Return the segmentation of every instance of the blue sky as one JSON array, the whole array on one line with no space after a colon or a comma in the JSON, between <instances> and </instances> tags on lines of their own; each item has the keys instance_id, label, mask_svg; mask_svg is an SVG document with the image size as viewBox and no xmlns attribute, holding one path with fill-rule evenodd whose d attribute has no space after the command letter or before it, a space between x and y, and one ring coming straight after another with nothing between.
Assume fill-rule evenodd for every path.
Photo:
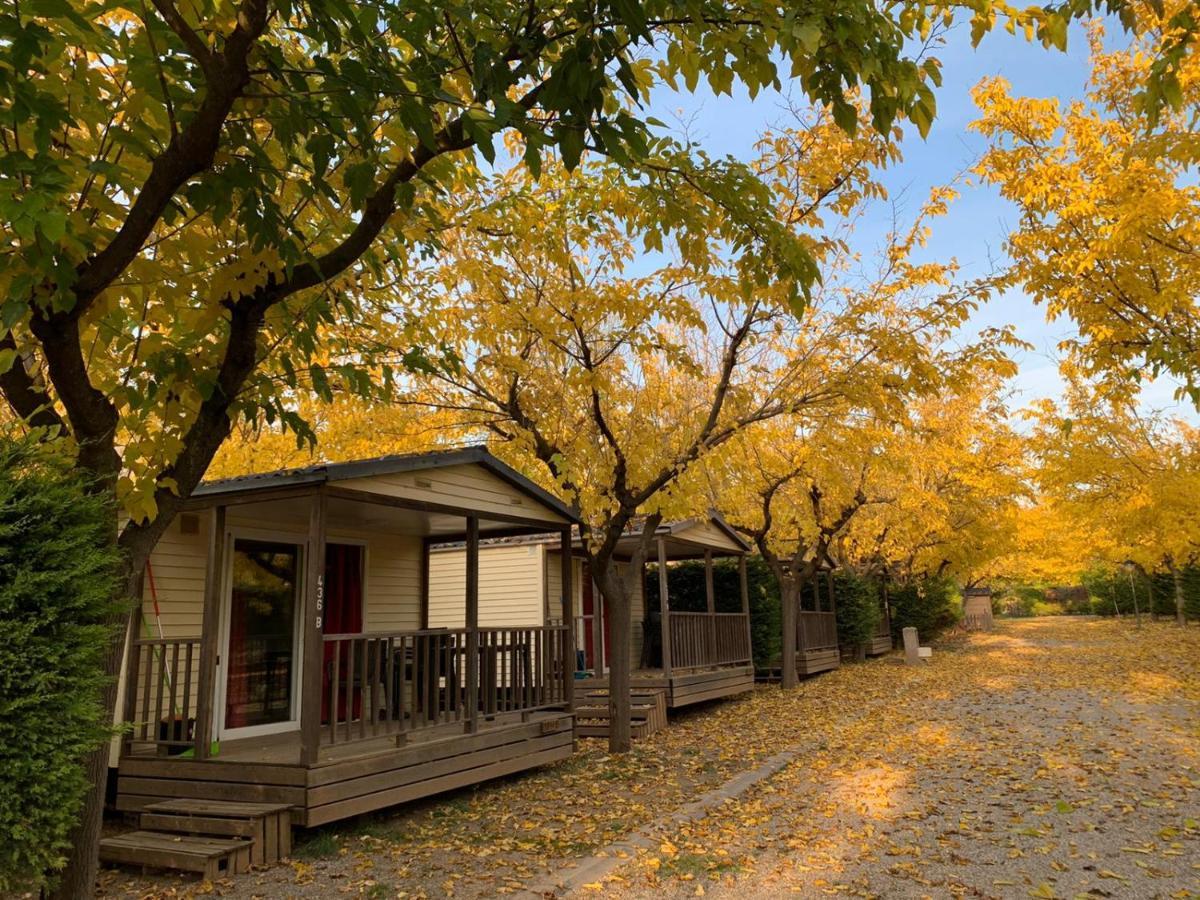
<instances>
[{"instance_id":1,"label":"blue sky","mask_svg":"<svg viewBox=\"0 0 1200 900\"><path fill-rule=\"evenodd\" d=\"M970 166L984 150L984 141L967 127L978 116L969 92L984 77L995 75L1006 77L1018 95L1078 97L1084 94L1088 72L1088 45L1082 27L1073 28L1066 53L1048 50L1002 31L986 36L979 48L971 48L966 28L958 26L946 36L945 44L935 52L943 63L944 82L937 92L938 116L924 141L914 131L904 139L904 161L882 174L892 200L899 199L908 212L914 214L932 186L947 183ZM694 96L662 90L650 112L669 122L680 116L689 123L689 133L714 155L727 154L748 159L756 137L764 128L784 118L783 97L766 91L752 101L744 91L735 89L733 96L715 96L701 87ZM996 260L1002 260L1005 235L1017 218L1016 211L994 188L975 183L961 186L961 196L946 216L936 221L928 251L938 258L956 257L967 276L985 274ZM1062 386L1057 376L1056 345L1073 330L1069 320L1046 323L1044 312L1019 291L995 299L978 312L973 322L980 327L1010 323L1034 349L1021 355L1014 402L1017 406L1041 396L1057 396ZM1173 385L1162 380L1146 389L1145 405L1200 421L1196 411L1173 400ZM857 234L858 249L865 254L879 245L891 212L881 207L877 219L865 221ZM1110 43L1125 40L1117 27L1109 28Z\"/></svg>"}]
</instances>

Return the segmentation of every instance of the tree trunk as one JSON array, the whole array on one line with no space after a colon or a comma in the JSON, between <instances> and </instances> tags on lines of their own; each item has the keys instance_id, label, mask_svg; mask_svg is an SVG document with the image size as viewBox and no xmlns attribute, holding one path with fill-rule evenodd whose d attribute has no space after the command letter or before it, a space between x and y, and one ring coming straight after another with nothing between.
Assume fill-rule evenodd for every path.
<instances>
[{"instance_id":1,"label":"tree trunk","mask_svg":"<svg viewBox=\"0 0 1200 900\"><path fill-rule=\"evenodd\" d=\"M798 676L796 663L799 596L799 586L791 572L779 579L782 608L781 613L782 625L781 680L783 689L792 689L798 686Z\"/></svg>"},{"instance_id":2,"label":"tree trunk","mask_svg":"<svg viewBox=\"0 0 1200 900\"><path fill-rule=\"evenodd\" d=\"M1172 576L1173 580L1175 603L1175 616L1177 624L1181 626L1186 626L1185 603L1185 597L1182 573L1178 566L1173 563L1173 561L1168 561L1168 567Z\"/></svg>"},{"instance_id":3,"label":"tree trunk","mask_svg":"<svg viewBox=\"0 0 1200 900\"><path fill-rule=\"evenodd\" d=\"M75 900L94 896L98 871L98 845L101 837L110 755L110 741L104 741L81 761L90 786L84 798L77 823L70 836L71 848L57 886L51 896L57 900ZM110 678L102 696L103 708L107 711L109 723L114 720L117 702L118 682L124 657L133 608L132 598L137 596L145 560L142 556L135 560L127 556L123 563L123 576L119 581L119 596L115 598L118 613L108 623L111 639L105 658L105 674Z\"/></svg>"},{"instance_id":4,"label":"tree trunk","mask_svg":"<svg viewBox=\"0 0 1200 900\"><path fill-rule=\"evenodd\" d=\"M631 604L625 594L621 580L615 570L615 564L610 563L603 579L599 582L608 615L610 668L609 673L609 752L614 753L623 753L631 750L631 662L632 626Z\"/></svg>"}]
</instances>

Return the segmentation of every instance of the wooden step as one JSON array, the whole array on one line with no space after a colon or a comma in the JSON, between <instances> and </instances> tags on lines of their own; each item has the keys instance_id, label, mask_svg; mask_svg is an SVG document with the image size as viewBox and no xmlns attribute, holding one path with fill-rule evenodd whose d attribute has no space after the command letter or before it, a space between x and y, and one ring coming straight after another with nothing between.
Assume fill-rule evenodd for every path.
<instances>
[{"instance_id":1,"label":"wooden step","mask_svg":"<svg viewBox=\"0 0 1200 900\"><path fill-rule=\"evenodd\" d=\"M631 720L631 736L635 739L642 739L667 726L667 712L666 691L662 689L640 689L632 693ZM609 696L607 689L594 688L587 691L577 702L575 709L576 719L576 735L583 737L608 737L611 718L608 702Z\"/></svg>"},{"instance_id":2,"label":"wooden step","mask_svg":"<svg viewBox=\"0 0 1200 900\"><path fill-rule=\"evenodd\" d=\"M575 712L576 718L610 718L610 708L607 703L603 705L593 705L575 706ZM648 704L632 704L630 716L635 719L644 719L653 716L656 706Z\"/></svg>"},{"instance_id":3,"label":"wooden step","mask_svg":"<svg viewBox=\"0 0 1200 900\"><path fill-rule=\"evenodd\" d=\"M576 735L582 737L608 737L610 732L608 721L603 723L584 723L576 725ZM646 722L631 722L631 739L639 740L649 736L650 730Z\"/></svg>"},{"instance_id":4,"label":"wooden step","mask_svg":"<svg viewBox=\"0 0 1200 900\"><path fill-rule=\"evenodd\" d=\"M244 838L250 842L252 865L272 865L291 853L291 831L290 808L289 804L196 799L174 799L147 804L141 815L140 822L142 829L202 836Z\"/></svg>"},{"instance_id":5,"label":"wooden step","mask_svg":"<svg viewBox=\"0 0 1200 900\"><path fill-rule=\"evenodd\" d=\"M102 839L100 843L100 860L104 862L188 871L201 873L206 880L212 881L223 875L232 875L250 871L250 842L236 838L218 838L171 834L149 831L135 831Z\"/></svg>"}]
</instances>

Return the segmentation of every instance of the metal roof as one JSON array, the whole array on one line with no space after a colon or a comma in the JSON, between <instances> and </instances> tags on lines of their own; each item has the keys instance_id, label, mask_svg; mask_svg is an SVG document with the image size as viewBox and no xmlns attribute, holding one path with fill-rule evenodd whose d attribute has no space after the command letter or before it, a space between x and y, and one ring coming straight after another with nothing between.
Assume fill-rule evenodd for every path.
<instances>
[{"instance_id":1,"label":"metal roof","mask_svg":"<svg viewBox=\"0 0 1200 900\"><path fill-rule=\"evenodd\" d=\"M192 497L209 497L281 487L315 485L338 480L420 471L467 464L479 465L571 522L578 522L578 517L562 500L542 488L479 445L453 449L418 453L389 455L363 460L321 463L308 466L202 482L192 493Z\"/></svg>"}]
</instances>

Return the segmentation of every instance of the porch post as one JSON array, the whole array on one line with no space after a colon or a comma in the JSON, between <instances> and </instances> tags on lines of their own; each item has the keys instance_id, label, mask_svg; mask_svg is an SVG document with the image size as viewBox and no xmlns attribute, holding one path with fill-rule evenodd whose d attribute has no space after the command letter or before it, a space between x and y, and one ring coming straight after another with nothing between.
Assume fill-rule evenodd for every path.
<instances>
[{"instance_id":1,"label":"porch post","mask_svg":"<svg viewBox=\"0 0 1200 900\"><path fill-rule=\"evenodd\" d=\"M318 487L312 498L310 513L306 557L305 585L302 617L301 720L301 764L306 766L315 764L319 756L321 719L324 648L323 633L323 615L325 595L324 577L325 573L328 500L324 487ZM331 708L331 716L336 712Z\"/></svg>"},{"instance_id":2,"label":"porch post","mask_svg":"<svg viewBox=\"0 0 1200 900\"><path fill-rule=\"evenodd\" d=\"M466 558L466 609L465 614L466 636L466 692L467 716L465 731L473 734L478 728L480 673L478 618L479 606L479 521L477 516L471 515L467 519Z\"/></svg>"},{"instance_id":3,"label":"porch post","mask_svg":"<svg viewBox=\"0 0 1200 900\"><path fill-rule=\"evenodd\" d=\"M660 620L662 651L662 662L664 674L669 677L672 669L669 622L669 605L666 549L664 539L660 537L657 541L658 574L659 588Z\"/></svg>"},{"instance_id":4,"label":"porch post","mask_svg":"<svg viewBox=\"0 0 1200 900\"><path fill-rule=\"evenodd\" d=\"M745 619L746 638L747 642L746 647L748 660L753 663L752 633L750 615L748 580L748 569L746 556L743 552L739 557L739 581L742 613Z\"/></svg>"},{"instance_id":5,"label":"porch post","mask_svg":"<svg viewBox=\"0 0 1200 900\"><path fill-rule=\"evenodd\" d=\"M574 694L575 674L577 667L573 603L572 566L571 548L572 548L571 529L569 525L560 532L560 551L561 601L563 620L566 630L563 641L563 658L564 698L568 708L574 710Z\"/></svg>"},{"instance_id":6,"label":"porch post","mask_svg":"<svg viewBox=\"0 0 1200 900\"><path fill-rule=\"evenodd\" d=\"M706 605L708 619L706 631L707 645L707 656L709 664L715 664L717 657L715 608L715 596L713 574L713 559L711 549L705 549L704 554Z\"/></svg>"},{"instance_id":7,"label":"porch post","mask_svg":"<svg viewBox=\"0 0 1200 900\"><path fill-rule=\"evenodd\" d=\"M803 587L801 587L796 598L797 608L796 618L797 626L797 652L804 653L807 649L807 633L804 622L803 610ZM819 595L819 574L814 571L809 579L809 583L814 595L814 607L818 610L820 606Z\"/></svg>"},{"instance_id":8,"label":"porch post","mask_svg":"<svg viewBox=\"0 0 1200 900\"><path fill-rule=\"evenodd\" d=\"M125 633L124 664L125 690L121 720L122 724L129 724L134 721L136 714L136 701L141 659L141 647L135 643L141 634L144 615L143 610L145 571L139 578L137 602L132 611ZM132 742L132 732L126 732L120 742L120 752L123 757L128 751Z\"/></svg>"},{"instance_id":9,"label":"porch post","mask_svg":"<svg viewBox=\"0 0 1200 900\"><path fill-rule=\"evenodd\" d=\"M422 631L429 628L430 551L431 539L427 537L422 539L422 545L419 576L419 626Z\"/></svg>"},{"instance_id":10,"label":"porch post","mask_svg":"<svg viewBox=\"0 0 1200 900\"><path fill-rule=\"evenodd\" d=\"M589 574L593 596L592 631L591 640L594 666L597 677L602 676L604 669L604 601L603 596L599 590L594 578L590 578L590 567Z\"/></svg>"},{"instance_id":11,"label":"porch post","mask_svg":"<svg viewBox=\"0 0 1200 900\"><path fill-rule=\"evenodd\" d=\"M713 562L712 551L707 549L704 553L705 577L706 602L707 610L710 615L715 613L715 598L714 585Z\"/></svg>"},{"instance_id":12,"label":"porch post","mask_svg":"<svg viewBox=\"0 0 1200 900\"><path fill-rule=\"evenodd\" d=\"M195 725L195 758L206 759L210 756L213 728L219 631L220 596L223 582L226 511L224 506L219 505L213 508L209 524L209 543L201 631L200 657L198 679L197 718Z\"/></svg>"}]
</instances>

